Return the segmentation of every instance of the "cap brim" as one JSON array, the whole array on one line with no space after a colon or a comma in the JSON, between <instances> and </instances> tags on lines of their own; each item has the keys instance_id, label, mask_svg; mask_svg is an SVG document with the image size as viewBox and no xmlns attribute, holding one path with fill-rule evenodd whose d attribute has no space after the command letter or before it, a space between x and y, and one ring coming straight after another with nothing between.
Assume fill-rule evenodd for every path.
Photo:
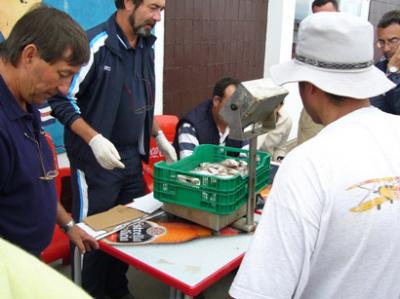
<instances>
[{"instance_id":1,"label":"cap brim","mask_svg":"<svg viewBox=\"0 0 400 299\"><path fill-rule=\"evenodd\" d=\"M384 73L374 66L372 66L367 69L360 71L336 71L323 69L315 67L293 60L292 61L272 66L271 69L271 76L274 82L280 85L288 83L305 81L313 84L322 90L336 95L349 97L357 99L362 99L369 98L380 95L394 88L396 85L386 77Z\"/></svg>"}]
</instances>

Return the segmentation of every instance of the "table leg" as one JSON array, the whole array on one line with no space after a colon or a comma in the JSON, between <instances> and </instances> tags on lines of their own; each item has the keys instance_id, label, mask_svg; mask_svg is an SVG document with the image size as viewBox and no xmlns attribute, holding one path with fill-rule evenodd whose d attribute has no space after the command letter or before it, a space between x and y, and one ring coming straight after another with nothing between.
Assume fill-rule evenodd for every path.
<instances>
[{"instance_id":1,"label":"table leg","mask_svg":"<svg viewBox=\"0 0 400 299\"><path fill-rule=\"evenodd\" d=\"M185 294L179 290L176 289L172 287L170 287L170 294L169 299L192 299L194 298Z\"/></svg>"},{"instance_id":2,"label":"table leg","mask_svg":"<svg viewBox=\"0 0 400 299\"><path fill-rule=\"evenodd\" d=\"M77 246L75 246L73 259L74 267L74 282L79 286L81 286L81 278L82 264L82 260L83 256L81 255Z\"/></svg>"}]
</instances>

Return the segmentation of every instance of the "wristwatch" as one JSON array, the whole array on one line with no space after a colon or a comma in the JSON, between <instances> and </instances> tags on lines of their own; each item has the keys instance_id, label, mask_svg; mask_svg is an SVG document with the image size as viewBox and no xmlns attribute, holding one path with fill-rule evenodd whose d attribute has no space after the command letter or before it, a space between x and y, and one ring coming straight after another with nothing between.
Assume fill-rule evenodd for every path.
<instances>
[{"instance_id":1,"label":"wristwatch","mask_svg":"<svg viewBox=\"0 0 400 299\"><path fill-rule=\"evenodd\" d=\"M70 220L67 224L63 225L60 225L60 229L63 231L65 232L63 233L68 233L72 228L75 224L75 222L72 218L71 221Z\"/></svg>"},{"instance_id":2,"label":"wristwatch","mask_svg":"<svg viewBox=\"0 0 400 299\"><path fill-rule=\"evenodd\" d=\"M399 68L396 66L389 66L388 68L388 72L391 73L397 73L399 72Z\"/></svg>"}]
</instances>

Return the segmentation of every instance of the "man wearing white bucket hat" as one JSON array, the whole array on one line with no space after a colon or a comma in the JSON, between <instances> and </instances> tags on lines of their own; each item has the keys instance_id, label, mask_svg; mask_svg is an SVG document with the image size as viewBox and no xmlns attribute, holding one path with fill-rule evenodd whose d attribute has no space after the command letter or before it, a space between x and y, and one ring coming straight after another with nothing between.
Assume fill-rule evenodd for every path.
<instances>
[{"instance_id":1,"label":"man wearing white bucket hat","mask_svg":"<svg viewBox=\"0 0 400 299\"><path fill-rule=\"evenodd\" d=\"M296 148L286 156L274 180L274 184L252 242L230 290L230 296L240 299L279 298L347 298L399 298L398 270L400 266L399 192L400 188L400 117L383 112L369 105L368 98L386 92L395 86L373 63L373 26L357 17L340 13L319 13L306 18L300 26L295 58L289 62L274 66L270 71L276 83L298 82L303 104L315 122L322 123L325 127L317 136Z\"/></svg>"}]
</instances>

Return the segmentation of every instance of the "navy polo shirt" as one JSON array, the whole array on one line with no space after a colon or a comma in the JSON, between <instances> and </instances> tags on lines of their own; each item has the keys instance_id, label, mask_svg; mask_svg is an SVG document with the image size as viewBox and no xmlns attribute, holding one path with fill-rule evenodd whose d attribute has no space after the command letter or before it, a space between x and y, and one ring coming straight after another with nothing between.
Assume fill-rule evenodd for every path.
<instances>
[{"instance_id":1,"label":"navy polo shirt","mask_svg":"<svg viewBox=\"0 0 400 299\"><path fill-rule=\"evenodd\" d=\"M9 241L36 255L45 249L51 240L56 221L56 212L57 200L54 180L43 180L44 173L54 169L52 155L40 125L40 116L36 107L28 105L28 113L22 109L6 85L2 77L0 76L0 196L0 237Z\"/></svg>"}]
</instances>

